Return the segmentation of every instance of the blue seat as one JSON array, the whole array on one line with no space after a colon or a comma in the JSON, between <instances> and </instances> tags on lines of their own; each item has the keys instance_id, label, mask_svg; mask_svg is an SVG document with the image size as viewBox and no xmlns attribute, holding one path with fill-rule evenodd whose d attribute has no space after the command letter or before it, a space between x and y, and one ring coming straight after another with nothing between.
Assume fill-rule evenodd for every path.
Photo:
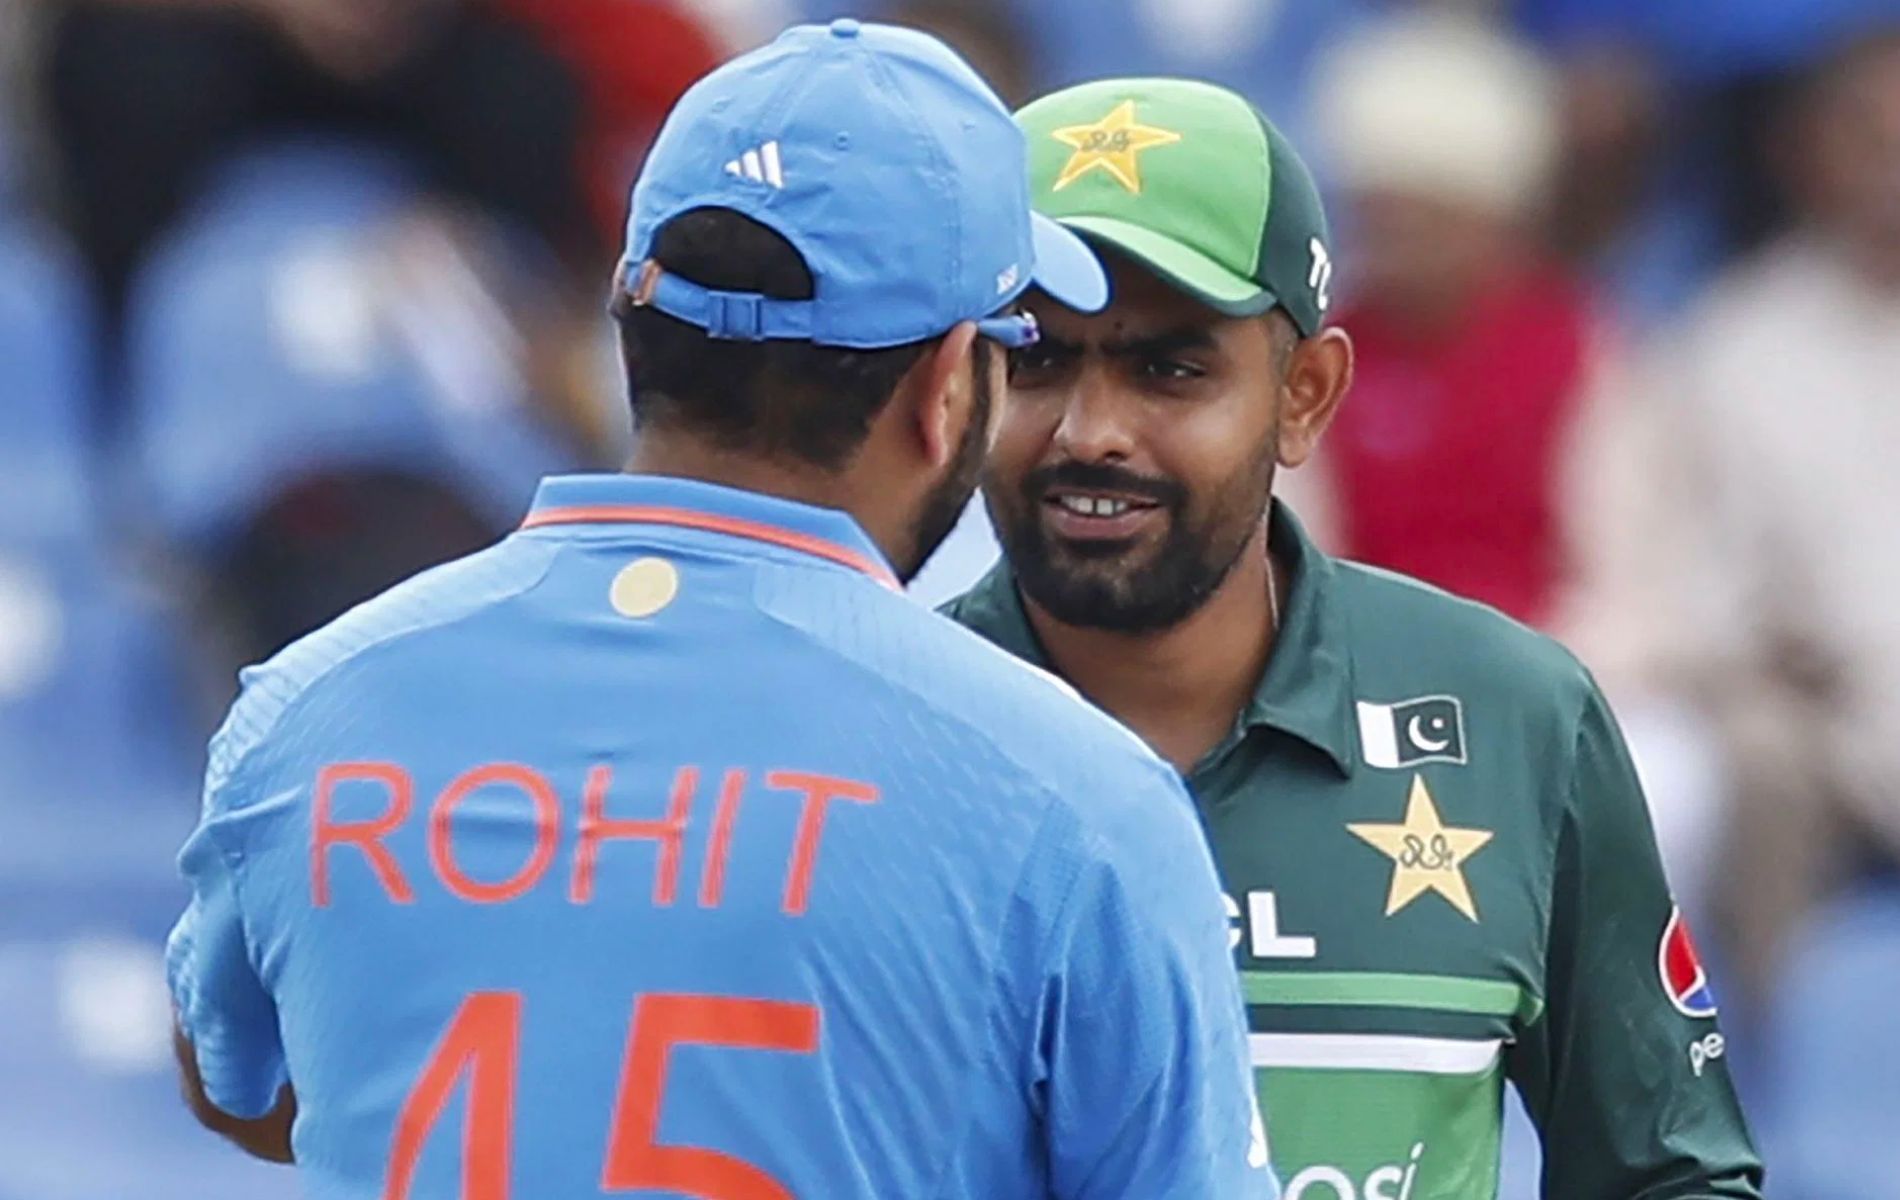
<instances>
[{"instance_id":1,"label":"blue seat","mask_svg":"<svg viewBox=\"0 0 1900 1200\"><path fill-rule=\"evenodd\" d=\"M185 665L170 612L126 577L95 549L39 559L0 548L0 829L0 874L52 867L62 872L123 870L110 862L146 861L151 871L170 870L164 859L176 846L174 823L158 843L141 833L142 822L168 814L191 815L202 730L195 727L186 702Z\"/></svg>"},{"instance_id":2,"label":"blue seat","mask_svg":"<svg viewBox=\"0 0 1900 1200\"><path fill-rule=\"evenodd\" d=\"M520 517L541 474L566 468L571 460L530 417L518 382L483 368L494 353L493 338L459 335L451 305L418 304L412 277L393 271L390 226L418 194L400 165L373 151L337 145L297 145L257 153L234 164L140 276L132 293L128 357L134 465L148 517L164 537L191 551L215 550L286 484L308 474L340 467L409 471L446 482L500 528Z\"/></svg>"},{"instance_id":3,"label":"blue seat","mask_svg":"<svg viewBox=\"0 0 1900 1200\"><path fill-rule=\"evenodd\" d=\"M1769 1021L1772 1083L1763 1114L1764 1149L1774 1195L1791 1200L1859 1200L1892 1193L1893 1180L1900 1179L1900 1137L1894 1109L1900 1100L1900 1020L1895 1017L1895 998L1900 995L1900 884L1860 891L1820 911L1802 934L1774 1000Z\"/></svg>"},{"instance_id":4,"label":"blue seat","mask_svg":"<svg viewBox=\"0 0 1900 1200\"><path fill-rule=\"evenodd\" d=\"M0 614L0 996L0 1200L180 1200L290 1197L287 1173L267 1178L195 1125L180 1104L164 1044L167 1016L158 967L159 938L183 899L171 860L195 817L194 750L183 713L177 660L162 606L141 591L116 558L96 491L105 475L88 435L93 345L92 317L73 262L54 238L24 221L0 220Z\"/></svg>"},{"instance_id":5,"label":"blue seat","mask_svg":"<svg viewBox=\"0 0 1900 1200\"><path fill-rule=\"evenodd\" d=\"M0 1200L290 1200L298 1194L292 1170L253 1161L197 1125L180 1099L169 1047L169 1006L163 983L162 938L183 900L180 885L22 885L0 871L0 1010L8 1014L0 1032Z\"/></svg>"},{"instance_id":6,"label":"blue seat","mask_svg":"<svg viewBox=\"0 0 1900 1200\"><path fill-rule=\"evenodd\" d=\"M74 262L61 243L32 223L7 217L0 207L0 377L0 544L29 544L50 549L88 541L95 531L97 514L87 482L89 472L87 426L93 397L92 314Z\"/></svg>"},{"instance_id":7,"label":"blue seat","mask_svg":"<svg viewBox=\"0 0 1900 1200\"><path fill-rule=\"evenodd\" d=\"M33 855L56 856L87 831L109 840L123 827L112 820L131 796L138 805L190 799L176 667L161 606L141 592L114 557L96 494L107 470L98 463L87 434L93 347L91 314L74 266L55 240L26 223L0 221L0 438L0 823L14 832L0 849L0 864L26 849ZM27 831L43 829L53 841L38 840Z\"/></svg>"}]
</instances>

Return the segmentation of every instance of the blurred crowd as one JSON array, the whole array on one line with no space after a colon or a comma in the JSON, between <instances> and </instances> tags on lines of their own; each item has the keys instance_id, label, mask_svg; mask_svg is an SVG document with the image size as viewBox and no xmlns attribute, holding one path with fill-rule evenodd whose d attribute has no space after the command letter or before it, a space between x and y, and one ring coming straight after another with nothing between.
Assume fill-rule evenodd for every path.
<instances>
[{"instance_id":1,"label":"blurred crowd","mask_svg":"<svg viewBox=\"0 0 1900 1200\"><path fill-rule=\"evenodd\" d=\"M1331 198L1339 267L1333 313L1359 346L1358 382L1318 461L1289 478L1284 493L1329 548L1475 597L1565 639L1600 674L1627 725L1678 893L1700 924L1778 1196L1874 1196L1900 1169L1885 1106L1900 1102L1900 1038L1885 999L1900 989L1900 340L1900 0L795 0L0 0L0 1009L35 1013L0 1042L0 1077L55 1061L48 1042L84 1036L100 1071L151 1065L132 1018L84 998L124 982L110 947L143 945L172 912L168 856L190 823L203 741L235 690L237 670L397 579L493 539L515 523L539 474L617 465L631 438L603 303L632 176L667 107L694 77L791 21L848 12L929 27L960 48L1010 102L1090 76L1138 73L1208 77L1246 92L1307 154ZM132 1194L13 1173L65 1118L0 1093L0 1200ZM973 580L994 549L975 510L919 585L937 599ZM100 896L167 897L142 924Z\"/></svg>"}]
</instances>

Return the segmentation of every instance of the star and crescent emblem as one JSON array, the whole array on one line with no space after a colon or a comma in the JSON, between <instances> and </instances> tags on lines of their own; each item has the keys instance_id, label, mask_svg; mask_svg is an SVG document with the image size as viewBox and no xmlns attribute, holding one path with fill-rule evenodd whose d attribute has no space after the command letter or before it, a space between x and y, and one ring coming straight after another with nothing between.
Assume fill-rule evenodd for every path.
<instances>
[{"instance_id":1,"label":"star and crescent emblem","mask_svg":"<svg viewBox=\"0 0 1900 1200\"><path fill-rule=\"evenodd\" d=\"M1464 863L1494 837L1493 831L1446 826L1422 776L1414 776L1402 824L1349 823L1346 829L1390 858L1394 865L1384 913L1393 916L1426 892L1436 892L1469 920L1479 921L1476 905L1464 873Z\"/></svg>"},{"instance_id":2,"label":"star and crescent emblem","mask_svg":"<svg viewBox=\"0 0 1900 1200\"><path fill-rule=\"evenodd\" d=\"M1138 157L1142 151L1182 140L1180 134L1169 130L1143 125L1137 119L1134 100L1124 100L1096 123L1058 128L1050 136L1074 150L1055 180L1051 190L1060 191L1095 169L1103 171L1133 194L1141 191Z\"/></svg>"}]
</instances>

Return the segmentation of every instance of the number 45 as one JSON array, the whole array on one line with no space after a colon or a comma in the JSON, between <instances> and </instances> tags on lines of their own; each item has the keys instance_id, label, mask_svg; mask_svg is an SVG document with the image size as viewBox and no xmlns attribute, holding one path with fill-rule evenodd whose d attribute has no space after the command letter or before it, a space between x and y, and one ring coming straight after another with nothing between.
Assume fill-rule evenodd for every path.
<instances>
[{"instance_id":1,"label":"number 45","mask_svg":"<svg viewBox=\"0 0 1900 1200\"><path fill-rule=\"evenodd\" d=\"M600 1185L605 1190L664 1189L709 1200L793 1200L787 1187L758 1167L716 1150L655 1143L671 1048L682 1043L812 1053L818 1044L819 1012L814 1005L733 997L654 993L637 998ZM510 1189L511 1126L521 1036L522 998L518 992L481 992L465 998L399 1115L383 1200L407 1200L424 1144L462 1075L469 1076L469 1095L463 1132L461 1200L507 1200Z\"/></svg>"}]
</instances>

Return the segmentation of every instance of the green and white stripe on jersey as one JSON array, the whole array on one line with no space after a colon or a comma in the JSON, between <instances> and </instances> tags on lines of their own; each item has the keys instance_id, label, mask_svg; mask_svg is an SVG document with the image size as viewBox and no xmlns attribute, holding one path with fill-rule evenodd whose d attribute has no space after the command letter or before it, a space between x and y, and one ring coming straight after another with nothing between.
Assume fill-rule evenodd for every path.
<instances>
[{"instance_id":1,"label":"green and white stripe on jersey","mask_svg":"<svg viewBox=\"0 0 1900 1200\"><path fill-rule=\"evenodd\" d=\"M1313 1070L1367 1070L1407 1072L1428 1075L1470 1075L1488 1072L1498 1065L1503 1045L1502 1039L1468 1039L1367 1034L1295 1033L1250 1033L1248 1041L1251 1064L1257 1068L1289 1068Z\"/></svg>"},{"instance_id":2,"label":"green and white stripe on jersey","mask_svg":"<svg viewBox=\"0 0 1900 1200\"><path fill-rule=\"evenodd\" d=\"M1248 1004L1294 1005L1331 1005L1426 1010L1512 1018L1528 1025L1542 1011L1541 999L1506 981L1438 975L1373 972L1293 972L1241 971L1243 994Z\"/></svg>"},{"instance_id":3,"label":"green and white stripe on jersey","mask_svg":"<svg viewBox=\"0 0 1900 1200\"><path fill-rule=\"evenodd\" d=\"M1483 1200L1495 1194L1507 1027L1541 1008L1536 998L1506 981L1434 975L1376 972L1243 971L1243 992L1249 1004L1344 1013L1382 1011L1387 1032L1364 1032L1352 1027L1360 1022L1320 1018L1331 1029L1258 1031L1249 1036L1249 1054L1286 1185L1285 1200ZM1422 1031L1448 1022L1471 1030L1462 1037Z\"/></svg>"}]
</instances>

